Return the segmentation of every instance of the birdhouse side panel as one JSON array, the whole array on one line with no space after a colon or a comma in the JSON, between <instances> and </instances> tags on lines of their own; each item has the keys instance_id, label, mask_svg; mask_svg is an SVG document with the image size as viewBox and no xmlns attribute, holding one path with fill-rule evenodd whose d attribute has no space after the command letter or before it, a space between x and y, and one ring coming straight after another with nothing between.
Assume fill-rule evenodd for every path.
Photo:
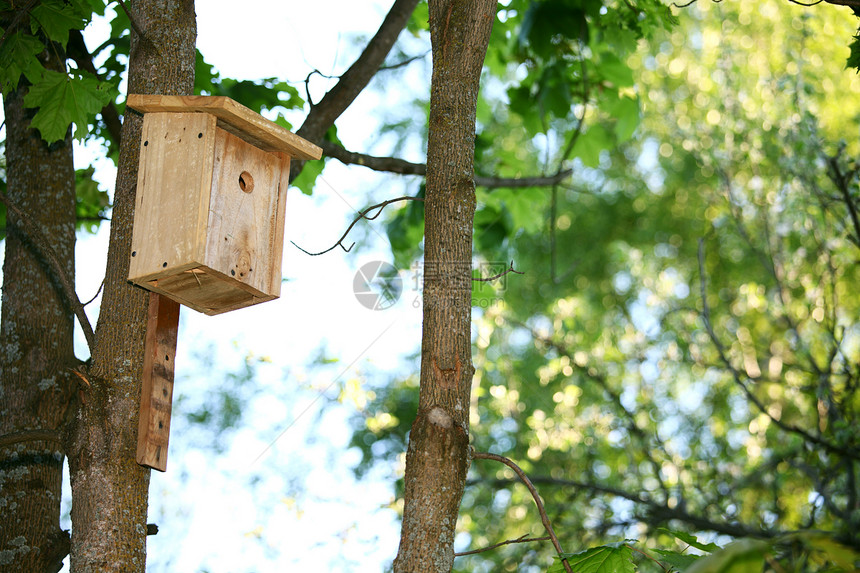
<instances>
[{"instance_id":1,"label":"birdhouse side panel","mask_svg":"<svg viewBox=\"0 0 860 573\"><path fill-rule=\"evenodd\" d=\"M284 243L285 225L285 214L287 201L290 176L291 156L285 153L277 153L276 155L281 162L281 175L278 192L278 209L275 224L275 235L273 236L272 255L273 260L276 267L270 275L271 282L268 291L276 297L280 296L280 290L282 282L282 264Z\"/></svg>"},{"instance_id":2,"label":"birdhouse side panel","mask_svg":"<svg viewBox=\"0 0 860 573\"><path fill-rule=\"evenodd\" d=\"M198 266L204 258L216 135L216 117L207 114L195 113L151 113L144 116L129 280L141 284Z\"/></svg>"},{"instance_id":3,"label":"birdhouse side panel","mask_svg":"<svg viewBox=\"0 0 860 573\"><path fill-rule=\"evenodd\" d=\"M283 159L275 154L265 152L218 127L216 135L211 195L209 213L209 233L206 250L206 266L241 284L241 288L268 299L279 295L283 230L285 188L282 198Z\"/></svg>"}]
</instances>

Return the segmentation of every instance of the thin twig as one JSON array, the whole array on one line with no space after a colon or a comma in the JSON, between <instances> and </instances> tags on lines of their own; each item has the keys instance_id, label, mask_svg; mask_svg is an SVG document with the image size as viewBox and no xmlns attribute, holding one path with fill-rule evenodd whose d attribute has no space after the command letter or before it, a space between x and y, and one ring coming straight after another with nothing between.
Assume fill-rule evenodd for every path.
<instances>
[{"instance_id":1,"label":"thin twig","mask_svg":"<svg viewBox=\"0 0 860 573\"><path fill-rule=\"evenodd\" d=\"M141 40L145 43L151 43L150 41L144 33L142 29L138 24L134 15L132 11L128 9L128 8L123 0L116 0L120 5L126 14L129 20L130 24L132 28Z\"/></svg>"},{"instance_id":2,"label":"thin twig","mask_svg":"<svg viewBox=\"0 0 860 573\"><path fill-rule=\"evenodd\" d=\"M102 290L104 286L105 281L104 278L101 282L99 287L97 291L90 300L83 304L84 307L90 304L98 297Z\"/></svg>"},{"instance_id":3,"label":"thin twig","mask_svg":"<svg viewBox=\"0 0 860 573\"><path fill-rule=\"evenodd\" d=\"M74 285L66 273L56 254L48 241L37 225L4 194L0 193L0 200L17 218L34 245L39 251L41 255L47 259L61 284L66 298L69 304L79 321L91 353L95 350L95 337L93 329L82 305L75 291Z\"/></svg>"},{"instance_id":4,"label":"thin twig","mask_svg":"<svg viewBox=\"0 0 860 573\"><path fill-rule=\"evenodd\" d=\"M511 261L509 268L504 271L497 274L491 277L486 278L472 277L471 281L482 282L490 282L502 277L511 272L521 275L525 274L525 272L516 271L513 267L513 261Z\"/></svg>"},{"instance_id":5,"label":"thin twig","mask_svg":"<svg viewBox=\"0 0 860 573\"><path fill-rule=\"evenodd\" d=\"M457 557L481 553L492 550L505 545L518 543L522 543L544 541L552 539L548 536L529 538L527 533L522 536L515 539L511 539L485 547L473 550L462 552L455 552L454 556Z\"/></svg>"},{"instance_id":6,"label":"thin twig","mask_svg":"<svg viewBox=\"0 0 860 573\"><path fill-rule=\"evenodd\" d=\"M397 198L388 200L371 206L360 212L357 215L338 241L333 245L327 249L316 253L312 253L299 246L294 242L290 241L294 246L306 254L312 256L318 256L329 252L339 245L345 252L349 252L355 244L354 242L347 248L343 246L343 241L358 221L364 219L369 220L373 220L379 216L384 208L389 204L401 201L419 201L423 202L425 198L409 196L403 196ZM372 216L366 215L370 212L378 208L378 212Z\"/></svg>"},{"instance_id":7,"label":"thin twig","mask_svg":"<svg viewBox=\"0 0 860 573\"><path fill-rule=\"evenodd\" d=\"M506 465L513 470L528 489L532 496L535 502L541 517L541 520L564 566L567 573L572 573L572 570L566 558L562 557L564 553L547 515L542 502L538 493L532 482L521 468L509 458L491 453L478 452L472 449L472 459L487 459L497 461Z\"/></svg>"},{"instance_id":8,"label":"thin twig","mask_svg":"<svg viewBox=\"0 0 860 573\"><path fill-rule=\"evenodd\" d=\"M628 548L639 553L652 561L658 565L662 569L667 573L671 570L665 566L659 561L652 556L636 547L629 544L625 544Z\"/></svg>"},{"instance_id":9,"label":"thin twig","mask_svg":"<svg viewBox=\"0 0 860 573\"><path fill-rule=\"evenodd\" d=\"M310 108L314 108L316 104L314 102L311 96L309 85L310 80L314 75L318 75L326 79L335 79L339 80L341 76L335 76L323 74L322 72L317 69L315 69L309 72L304 81L305 86L306 98Z\"/></svg>"},{"instance_id":10,"label":"thin twig","mask_svg":"<svg viewBox=\"0 0 860 573\"><path fill-rule=\"evenodd\" d=\"M391 65L385 66L380 66L379 70L384 71L393 70L398 68L403 67L417 60L423 59L432 52L428 50L423 54L414 56L400 62Z\"/></svg>"}]
</instances>

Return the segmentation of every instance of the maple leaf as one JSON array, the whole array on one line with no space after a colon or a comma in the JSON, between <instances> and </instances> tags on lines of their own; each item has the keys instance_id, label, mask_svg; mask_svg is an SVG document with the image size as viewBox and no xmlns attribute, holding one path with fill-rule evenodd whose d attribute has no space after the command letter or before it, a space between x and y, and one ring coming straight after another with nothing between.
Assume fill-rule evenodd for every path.
<instances>
[{"instance_id":1,"label":"maple leaf","mask_svg":"<svg viewBox=\"0 0 860 573\"><path fill-rule=\"evenodd\" d=\"M24 99L24 106L39 109L31 121L31 126L39 131L46 142L51 143L64 138L70 123L76 124L75 137L80 140L84 138L88 132L88 125L96 115L115 95L115 90L109 83L101 82L86 73L72 78L66 74L45 69L40 80L33 85Z\"/></svg>"}]
</instances>

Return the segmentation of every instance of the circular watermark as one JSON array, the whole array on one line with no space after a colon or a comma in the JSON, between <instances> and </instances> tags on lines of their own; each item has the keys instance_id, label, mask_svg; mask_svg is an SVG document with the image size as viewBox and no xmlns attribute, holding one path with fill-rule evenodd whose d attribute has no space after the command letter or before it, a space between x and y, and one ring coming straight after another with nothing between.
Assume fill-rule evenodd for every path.
<instances>
[{"instance_id":1,"label":"circular watermark","mask_svg":"<svg viewBox=\"0 0 860 573\"><path fill-rule=\"evenodd\" d=\"M358 302L363 306L371 310L385 310L396 304L402 293L403 286L402 281L396 268L390 264L382 261L372 261L361 266L356 273L353 282L353 291Z\"/></svg>"}]
</instances>

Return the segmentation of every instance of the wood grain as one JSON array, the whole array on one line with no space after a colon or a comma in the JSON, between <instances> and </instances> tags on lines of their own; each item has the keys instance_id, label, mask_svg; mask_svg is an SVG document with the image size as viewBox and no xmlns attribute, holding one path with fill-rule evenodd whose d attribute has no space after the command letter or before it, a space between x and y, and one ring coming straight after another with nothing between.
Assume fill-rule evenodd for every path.
<instances>
[{"instance_id":1,"label":"wood grain","mask_svg":"<svg viewBox=\"0 0 860 573\"><path fill-rule=\"evenodd\" d=\"M160 471L166 471L173 392L175 360L180 309L180 304L157 293L150 293L144 353L141 401L139 417L136 460L138 464Z\"/></svg>"},{"instance_id":2,"label":"wood grain","mask_svg":"<svg viewBox=\"0 0 860 573\"><path fill-rule=\"evenodd\" d=\"M141 143L129 279L137 284L175 274L202 262L204 255L212 179L216 133L216 119L211 115L194 113L154 113L145 115Z\"/></svg>"}]
</instances>

